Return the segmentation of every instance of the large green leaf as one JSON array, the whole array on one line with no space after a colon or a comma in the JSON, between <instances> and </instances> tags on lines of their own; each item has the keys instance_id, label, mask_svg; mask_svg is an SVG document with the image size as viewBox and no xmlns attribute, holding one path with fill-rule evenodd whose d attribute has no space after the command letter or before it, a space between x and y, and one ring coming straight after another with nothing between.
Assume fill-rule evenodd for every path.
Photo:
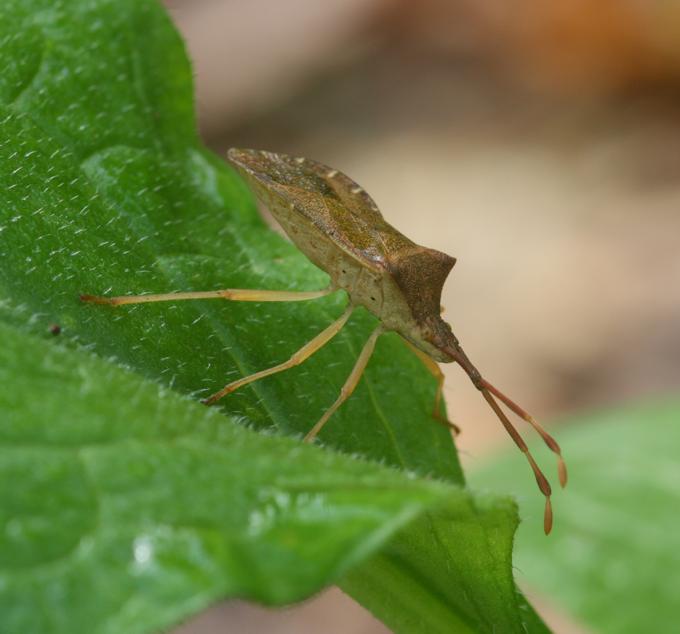
<instances>
[{"instance_id":1,"label":"large green leaf","mask_svg":"<svg viewBox=\"0 0 680 634\"><path fill-rule=\"evenodd\" d=\"M328 278L261 223L249 194L235 174L200 146L194 130L190 72L181 43L158 4L149 0L4 1L0 19L0 229L0 317L6 337L0 464L12 486L3 488L0 559L0 630L141 631L178 619L217 597L240 595L275 604L309 596L347 571L346 588L398 631L457 632L542 631L543 626L515 591L511 573L511 545L517 514L509 501L476 499L462 490L463 478L449 433L430 419L434 382L395 335L385 335L356 393L320 435L327 447L417 473L417 483L391 472L333 457L330 449L302 448L283 438L244 432L236 423L289 434L304 433L334 399L375 320L359 313L333 342L300 367L245 388L222 402L216 415L180 399L180 394L197 399L236 377L281 361L338 315L347 299L339 296L291 305L202 302L135 306L115 310L78 303L78 293L126 293L235 287L302 289L322 288ZM393 531L444 494L451 502L385 544ZM251 523L268 522L269 513L286 515L273 545ZM136 549L162 553L163 564L139 570ZM59 345L46 334L52 322L62 326ZM391 494L404 488L400 505ZM145 380L164 387L154 392ZM376 558L355 567L372 552ZM333 512L317 516L329 504Z\"/></svg>"},{"instance_id":2,"label":"large green leaf","mask_svg":"<svg viewBox=\"0 0 680 634\"><path fill-rule=\"evenodd\" d=\"M550 539L541 539L535 520L541 516L541 501L532 489L513 475L524 467L519 457L510 455L471 477L475 484L490 486L495 490L513 492L520 496L523 513L528 519L518 531L516 564L526 582L599 631L615 634L636 634L647 631L662 634L678 632L680 576L680 534L678 527L680 502L680 400L662 404L631 407L580 418L560 434L561 445L570 467L571 479L568 489L555 499L556 524Z\"/></svg>"},{"instance_id":3,"label":"large green leaf","mask_svg":"<svg viewBox=\"0 0 680 634\"><path fill-rule=\"evenodd\" d=\"M291 602L309 595L356 563L394 531L428 506L446 503L454 515L466 515L471 499L461 488L413 478L388 469L300 444L296 440L256 433L199 404L90 355L67 350L0 323L0 383L7 388L0 395L0 477L4 483L0 519L0 626L2 633L49 632L143 632L168 623L220 596L243 596L275 604Z\"/></svg>"}]
</instances>

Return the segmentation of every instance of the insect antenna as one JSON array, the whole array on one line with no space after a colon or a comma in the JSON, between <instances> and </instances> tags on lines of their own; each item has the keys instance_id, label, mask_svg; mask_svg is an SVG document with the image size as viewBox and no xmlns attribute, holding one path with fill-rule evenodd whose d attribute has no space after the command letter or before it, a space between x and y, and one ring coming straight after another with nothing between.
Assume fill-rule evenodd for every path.
<instances>
[{"instance_id":1,"label":"insect antenna","mask_svg":"<svg viewBox=\"0 0 680 634\"><path fill-rule=\"evenodd\" d=\"M545 497L544 520L544 531L546 535L549 534L552 528L553 519L551 501L551 487L547 479L537 464L523 439L504 413L489 391L485 386L479 389L482 394L496 414L511 437L520 450L524 453L533 471L538 486L540 490Z\"/></svg>"},{"instance_id":2,"label":"insect antenna","mask_svg":"<svg viewBox=\"0 0 680 634\"><path fill-rule=\"evenodd\" d=\"M558 474L560 483L562 487L566 486L568 479L567 468L558 443L535 419L522 408L485 379L481 378L482 385L491 393L499 399L516 414L531 425L541 437L548 448L556 454L558 461Z\"/></svg>"},{"instance_id":3,"label":"insect antenna","mask_svg":"<svg viewBox=\"0 0 680 634\"><path fill-rule=\"evenodd\" d=\"M551 531L553 520L551 500L551 487L546 477L538 466L523 438L505 414L494 397L497 398L516 414L531 425L539 434L547 445L556 455L558 459L558 472L560 483L564 488L567 481L567 470L558 443L544 430L541 425L523 409L484 378L470 361L458 344L455 347L447 350L468 375L474 384L480 391L503 425L506 430L517 446L524 454L532 469L538 486L541 492L545 497L544 522L544 531L547 535Z\"/></svg>"}]
</instances>

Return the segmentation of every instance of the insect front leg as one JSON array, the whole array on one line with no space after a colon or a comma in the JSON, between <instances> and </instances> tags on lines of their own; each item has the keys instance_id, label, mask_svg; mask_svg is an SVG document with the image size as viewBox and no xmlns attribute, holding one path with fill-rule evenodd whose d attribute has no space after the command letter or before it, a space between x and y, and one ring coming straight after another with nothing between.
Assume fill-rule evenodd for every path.
<instances>
[{"instance_id":1,"label":"insect front leg","mask_svg":"<svg viewBox=\"0 0 680 634\"><path fill-rule=\"evenodd\" d=\"M437 381L434 406L432 415L435 420L450 428L456 435L460 434L461 430L456 424L448 420L448 418L441 413L442 396L445 376L437 362L424 352L405 339L404 340L407 344L416 355L435 378Z\"/></svg>"}]
</instances>

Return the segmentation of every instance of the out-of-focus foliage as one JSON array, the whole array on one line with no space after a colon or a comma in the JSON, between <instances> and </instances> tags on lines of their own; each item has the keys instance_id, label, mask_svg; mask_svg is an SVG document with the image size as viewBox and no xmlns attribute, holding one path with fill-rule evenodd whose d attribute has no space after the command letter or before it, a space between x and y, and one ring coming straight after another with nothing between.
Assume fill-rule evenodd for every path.
<instances>
[{"instance_id":1,"label":"out-of-focus foliage","mask_svg":"<svg viewBox=\"0 0 680 634\"><path fill-rule=\"evenodd\" d=\"M634 407L598 413L579 420L560 435L561 444L570 467L571 479L567 490L555 498L556 525L550 539L542 539L535 520L541 515L541 501L528 484L512 475L525 467L520 456L510 455L471 477L472 483L518 494L524 521L518 530L516 565L526 582L599 631L615 634L636 634L650 629L658 634L672 634L678 631L678 589L680 585L680 533L677 528L680 502L680 401L672 401L664 404Z\"/></svg>"}]
</instances>

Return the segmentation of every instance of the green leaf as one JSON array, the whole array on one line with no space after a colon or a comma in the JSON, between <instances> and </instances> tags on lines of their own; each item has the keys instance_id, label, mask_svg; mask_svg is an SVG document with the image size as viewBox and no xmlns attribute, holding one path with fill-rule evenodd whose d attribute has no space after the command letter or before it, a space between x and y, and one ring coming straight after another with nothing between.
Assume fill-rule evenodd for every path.
<instances>
[{"instance_id":1,"label":"green leaf","mask_svg":"<svg viewBox=\"0 0 680 634\"><path fill-rule=\"evenodd\" d=\"M0 516L0 628L3 632L92 631L142 632L168 624L220 596L244 596L276 605L302 599L353 566L395 530L429 506L445 502L455 510L472 503L463 489L433 481L417 480L399 472L321 450L284 437L257 434L213 410L87 354L64 349L0 323L0 383L9 388L0 395L0 477L4 483Z\"/></svg>"},{"instance_id":2,"label":"green leaf","mask_svg":"<svg viewBox=\"0 0 680 634\"><path fill-rule=\"evenodd\" d=\"M223 596L242 596L276 605L302 599L342 575L416 515L435 504L441 509L399 535L387 551L348 580L350 587L374 596L373 584L391 583L392 601L401 594L411 597L408 608L416 622L404 621L403 609L390 608L389 616L397 615L395 631L466 632L490 631L494 623L511 624L515 619L514 602L498 615L494 606L467 605L495 588L503 595L513 588L508 564L503 559L515 517L514 505L487 499L478 501L459 487L422 479L299 443L293 439L254 433L221 414L87 353L69 350L0 323L0 383L10 388L0 393L0 478L5 482L0 513L0 617L2 632L146 632L171 623ZM447 551L455 551L455 541L466 544L466 555L434 563L450 570L425 582L419 576L429 570L429 538L441 539ZM446 596L466 579L471 585L450 605ZM451 565L467 569L461 576ZM413 559L413 551L422 553L422 560ZM479 622L478 608L487 621Z\"/></svg>"},{"instance_id":3,"label":"green leaf","mask_svg":"<svg viewBox=\"0 0 680 634\"><path fill-rule=\"evenodd\" d=\"M678 632L678 589L680 585L680 534L677 529L680 500L678 456L680 451L680 401L675 401L602 412L578 419L560 433L560 442L570 468L569 487L554 499L556 523L550 539L541 539L536 520L541 516L541 502L529 485L514 475L524 467L520 457L510 455L471 477L475 484L518 495L526 521L518 531L516 564L523 580L598 631L616 634L637 634L651 629L656 634Z\"/></svg>"},{"instance_id":4,"label":"green leaf","mask_svg":"<svg viewBox=\"0 0 680 634\"><path fill-rule=\"evenodd\" d=\"M146 631L178 620L219 597L243 596L270 603L298 601L350 572L344 587L398 631L460 632L543 631L543 626L515 591L509 564L516 513L509 501L474 497L462 489L463 477L449 432L430 418L435 383L396 335L384 335L356 392L320 435L328 449L302 447L299 442L245 431L238 424L281 434L304 434L333 401L375 319L358 313L339 336L302 366L237 391L210 413L184 399L198 400L233 379L282 361L340 314L347 299L336 295L319 301L279 305L207 301L111 308L80 304L79 293L116 294L224 288L318 289L328 277L262 223L244 183L199 144L194 127L190 71L180 40L159 5L149 0L5 1L0 29L3 72L0 78L0 312L5 341L0 426L0 468L11 485L0 492L0 630L5 631ZM419 474L419 480L334 454L330 448ZM420 519L387 544L388 536L415 515ZM449 501L432 515L421 515L426 506L441 505L442 495ZM62 327L58 345L48 333L51 323Z\"/></svg>"}]
</instances>

